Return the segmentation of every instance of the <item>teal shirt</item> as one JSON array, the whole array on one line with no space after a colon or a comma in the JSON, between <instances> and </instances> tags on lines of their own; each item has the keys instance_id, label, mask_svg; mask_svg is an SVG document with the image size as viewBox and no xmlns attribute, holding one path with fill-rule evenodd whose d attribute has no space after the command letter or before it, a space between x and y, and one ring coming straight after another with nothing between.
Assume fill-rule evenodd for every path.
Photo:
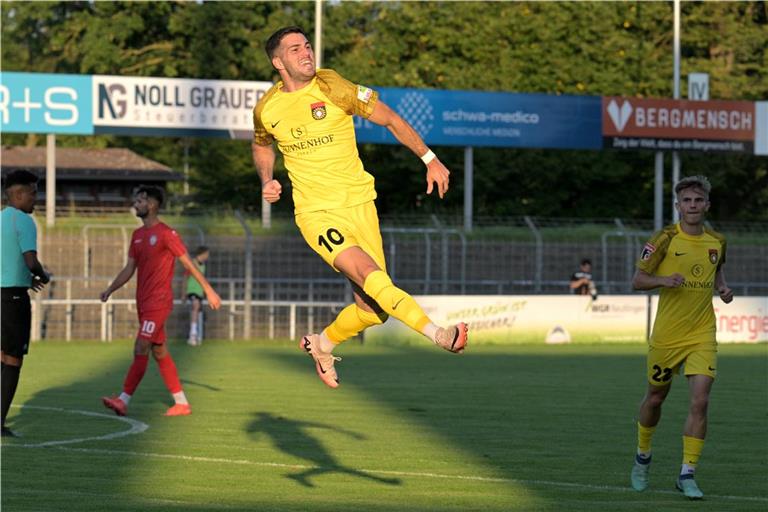
<instances>
[{"instance_id":1,"label":"teal shirt","mask_svg":"<svg viewBox=\"0 0 768 512\"><path fill-rule=\"evenodd\" d=\"M191 275L189 275L187 280L186 287L186 291L187 295L191 294L195 294L201 297L204 297L203 286ZM206 268L206 264L198 264L197 260L192 259L193 263L202 274L205 275Z\"/></svg>"},{"instance_id":2,"label":"teal shirt","mask_svg":"<svg viewBox=\"0 0 768 512\"><path fill-rule=\"evenodd\" d=\"M1 224L0 269L0 287L30 287L32 275L24 260L23 253L30 251L37 251L36 245L37 231L36 226L31 216L11 206L7 206L0 213Z\"/></svg>"}]
</instances>

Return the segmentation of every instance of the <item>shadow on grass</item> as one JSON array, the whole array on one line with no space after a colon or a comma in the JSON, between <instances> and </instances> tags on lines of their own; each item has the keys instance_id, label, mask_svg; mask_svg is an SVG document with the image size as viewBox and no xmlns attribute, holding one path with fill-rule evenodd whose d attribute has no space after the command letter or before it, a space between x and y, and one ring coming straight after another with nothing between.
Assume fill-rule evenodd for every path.
<instances>
[{"instance_id":1,"label":"shadow on grass","mask_svg":"<svg viewBox=\"0 0 768 512\"><path fill-rule=\"evenodd\" d=\"M646 387L644 347L520 347L513 352L488 348L458 356L440 351L410 347L370 347L353 345L335 351L345 359L337 365L342 387L348 386L421 425L425 431L440 437L448 448L446 458L454 448L463 453L464 467L487 467L489 476L508 479L511 485L525 485L543 499L543 510L563 510L557 503L564 499L572 504L586 493L594 510L615 510L615 499L630 499L625 510L640 510L650 504L664 508L685 505L673 491L681 454L681 436L688 405L687 386L682 378L676 377L654 444L660 462L655 464L654 487L658 494L625 494L635 447L637 409ZM710 408L710 434L699 481L714 498L701 510L760 510L768 501L765 487L757 482L749 483L733 477L732 459L738 459L745 471L758 471L768 456L768 446L755 450L745 446L744 438L755 444L768 434L763 415L768 403L768 394L754 392L754 383L766 375L766 359L721 354L722 375L714 388ZM301 364L305 372L313 371L307 361L286 356L279 359L290 367ZM451 459L429 461L433 468L450 467ZM425 466L423 472L440 472ZM613 488L601 494L600 486ZM738 502L739 495L749 498Z\"/></svg>"},{"instance_id":2,"label":"shadow on grass","mask_svg":"<svg viewBox=\"0 0 768 512\"><path fill-rule=\"evenodd\" d=\"M364 435L338 427L315 422L293 420L266 412L259 412L254 414L254 418L247 427L248 432L255 438L262 434L266 435L277 449L287 455L303 459L312 464L312 466L298 473L286 475L291 479L306 487L315 487L309 478L329 473L338 473L371 480L379 483L391 485L400 485L400 480L396 478L387 478L379 477L370 473L344 466L308 431L312 429L326 429L359 440L365 439Z\"/></svg>"}]
</instances>

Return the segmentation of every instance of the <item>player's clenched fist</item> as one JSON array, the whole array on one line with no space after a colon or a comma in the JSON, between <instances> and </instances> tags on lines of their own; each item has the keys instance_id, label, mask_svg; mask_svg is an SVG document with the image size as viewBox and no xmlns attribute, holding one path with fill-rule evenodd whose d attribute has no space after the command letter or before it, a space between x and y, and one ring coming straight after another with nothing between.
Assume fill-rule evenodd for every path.
<instances>
[{"instance_id":1,"label":"player's clenched fist","mask_svg":"<svg viewBox=\"0 0 768 512\"><path fill-rule=\"evenodd\" d=\"M262 195L264 199L270 203L274 203L280 199L282 188L280 184L277 180L273 179L263 184L262 189Z\"/></svg>"},{"instance_id":2,"label":"player's clenched fist","mask_svg":"<svg viewBox=\"0 0 768 512\"><path fill-rule=\"evenodd\" d=\"M671 275L664 277L664 286L671 288L676 288L681 286L685 280L683 276L679 273L675 273Z\"/></svg>"},{"instance_id":3,"label":"player's clenched fist","mask_svg":"<svg viewBox=\"0 0 768 512\"><path fill-rule=\"evenodd\" d=\"M718 289L718 293L722 301L727 304L733 300L734 295L733 290L726 286L722 286Z\"/></svg>"}]
</instances>

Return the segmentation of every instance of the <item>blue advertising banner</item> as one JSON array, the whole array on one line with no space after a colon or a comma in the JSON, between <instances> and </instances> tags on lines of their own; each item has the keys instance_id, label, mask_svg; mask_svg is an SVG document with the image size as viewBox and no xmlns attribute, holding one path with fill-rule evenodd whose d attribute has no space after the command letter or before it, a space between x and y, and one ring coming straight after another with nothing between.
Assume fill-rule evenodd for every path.
<instances>
[{"instance_id":1,"label":"blue advertising banner","mask_svg":"<svg viewBox=\"0 0 768 512\"><path fill-rule=\"evenodd\" d=\"M90 134L94 133L92 110L92 76L88 75L47 74L33 73L1 72L0 77L0 130L9 133L37 133Z\"/></svg>"},{"instance_id":2,"label":"blue advertising banner","mask_svg":"<svg viewBox=\"0 0 768 512\"><path fill-rule=\"evenodd\" d=\"M425 141L429 145L598 149L602 148L601 100L600 96L560 96L540 94L520 94L492 92L453 91L392 88L379 88L380 98L411 124ZM394 144L398 143L387 129L362 119L356 119L357 142Z\"/></svg>"}]
</instances>

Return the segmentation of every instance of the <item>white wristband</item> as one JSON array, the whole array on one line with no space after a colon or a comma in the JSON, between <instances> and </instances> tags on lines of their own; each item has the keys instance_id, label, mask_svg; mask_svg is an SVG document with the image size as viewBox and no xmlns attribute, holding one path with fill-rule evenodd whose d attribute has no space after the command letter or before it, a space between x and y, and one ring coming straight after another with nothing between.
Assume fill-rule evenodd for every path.
<instances>
[{"instance_id":1,"label":"white wristband","mask_svg":"<svg viewBox=\"0 0 768 512\"><path fill-rule=\"evenodd\" d=\"M428 149L428 150L424 155L420 157L424 164L428 164L433 160L437 157L436 156L434 152Z\"/></svg>"}]
</instances>

